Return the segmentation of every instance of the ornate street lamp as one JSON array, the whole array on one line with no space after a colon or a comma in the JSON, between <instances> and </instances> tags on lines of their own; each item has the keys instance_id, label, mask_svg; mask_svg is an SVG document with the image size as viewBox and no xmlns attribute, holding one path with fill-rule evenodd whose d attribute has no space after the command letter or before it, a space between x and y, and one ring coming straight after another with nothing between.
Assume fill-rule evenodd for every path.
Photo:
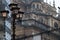
<instances>
[{"instance_id":1,"label":"ornate street lamp","mask_svg":"<svg viewBox=\"0 0 60 40\"><path fill-rule=\"evenodd\" d=\"M24 13L24 12L19 11L20 8L18 8L18 5L14 3L11 3L9 6L12 13L11 12L12 17L11 15L12 19L12 32L13 30L12 36L12 40L15 40L15 28L16 30L15 23L15 19L17 19L21 21L20 19L22 19L22 17ZM2 16L4 19L4 30L5 30L5 19L7 18L9 11L5 10L1 11ZM4 32L5 32L5 31L4 31Z\"/></svg>"},{"instance_id":2,"label":"ornate street lamp","mask_svg":"<svg viewBox=\"0 0 60 40\"><path fill-rule=\"evenodd\" d=\"M18 11L18 15L17 13L16 17L19 21L21 24L24 12Z\"/></svg>"},{"instance_id":3,"label":"ornate street lamp","mask_svg":"<svg viewBox=\"0 0 60 40\"><path fill-rule=\"evenodd\" d=\"M4 10L2 11L1 12L2 16L4 19L7 18L9 11L5 10Z\"/></svg>"},{"instance_id":4,"label":"ornate street lamp","mask_svg":"<svg viewBox=\"0 0 60 40\"><path fill-rule=\"evenodd\" d=\"M5 10L1 11L1 12L4 22L4 27L3 25L4 31L5 34L5 19L7 18L9 11ZM5 35L4 34L4 36L5 36Z\"/></svg>"},{"instance_id":5,"label":"ornate street lamp","mask_svg":"<svg viewBox=\"0 0 60 40\"><path fill-rule=\"evenodd\" d=\"M18 12L19 9L21 9L17 7L17 4L12 3L9 5L11 12L12 10L12 14L11 14L13 19L12 23L13 21L12 28L13 33L12 36L12 40L15 40L15 28L16 30L15 23L16 15Z\"/></svg>"},{"instance_id":6,"label":"ornate street lamp","mask_svg":"<svg viewBox=\"0 0 60 40\"><path fill-rule=\"evenodd\" d=\"M20 9L17 4L12 3L12 4L9 5L10 9L12 13L12 15L11 13L13 19L12 23L13 21L12 28L13 33L12 36L12 40L15 40L15 28L16 30L15 23L15 19L17 18L22 18L22 15L20 15L24 13L22 12L20 12L19 9ZM20 19L18 19L18 20L19 20Z\"/></svg>"},{"instance_id":7,"label":"ornate street lamp","mask_svg":"<svg viewBox=\"0 0 60 40\"><path fill-rule=\"evenodd\" d=\"M10 3L12 4L9 4L10 9L18 6L18 4L14 3Z\"/></svg>"}]
</instances>

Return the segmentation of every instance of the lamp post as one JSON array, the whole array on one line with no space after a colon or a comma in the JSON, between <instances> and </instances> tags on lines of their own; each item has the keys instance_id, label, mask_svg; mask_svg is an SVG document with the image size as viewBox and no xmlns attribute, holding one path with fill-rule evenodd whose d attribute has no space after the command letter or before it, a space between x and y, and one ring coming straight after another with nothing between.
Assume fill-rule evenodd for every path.
<instances>
[{"instance_id":1,"label":"lamp post","mask_svg":"<svg viewBox=\"0 0 60 40\"><path fill-rule=\"evenodd\" d=\"M22 20L24 12L18 11L18 14L16 16L20 23L22 22Z\"/></svg>"},{"instance_id":2,"label":"lamp post","mask_svg":"<svg viewBox=\"0 0 60 40\"><path fill-rule=\"evenodd\" d=\"M16 30L15 23L15 19L21 20L19 21L21 22L23 14L25 13L18 10L20 9L17 4L13 3L12 2L9 6L12 13L11 12L12 24L12 32L13 30L12 35L12 40L15 40L15 28ZM7 10L3 10L2 12L1 10L2 16L4 19L4 30L5 30L5 19L6 19L8 14L6 14L10 12ZM5 32L5 31L4 31L4 32Z\"/></svg>"},{"instance_id":3,"label":"lamp post","mask_svg":"<svg viewBox=\"0 0 60 40\"><path fill-rule=\"evenodd\" d=\"M5 10L1 11L2 16L4 19L4 21L7 17L9 12L8 10Z\"/></svg>"},{"instance_id":4,"label":"lamp post","mask_svg":"<svg viewBox=\"0 0 60 40\"><path fill-rule=\"evenodd\" d=\"M9 11L5 10L1 11L1 12L4 22L4 34L5 32L5 19L7 18ZM5 38L5 35L4 36Z\"/></svg>"},{"instance_id":5,"label":"lamp post","mask_svg":"<svg viewBox=\"0 0 60 40\"><path fill-rule=\"evenodd\" d=\"M12 14L11 14L13 19L12 23L13 21L12 28L13 33L12 36L12 40L15 40L15 28L16 30L15 23L15 19L17 19L21 21L22 17L22 16L24 12L19 11L20 7L19 9L18 6L19 5L12 3L9 5L11 12L12 10Z\"/></svg>"}]
</instances>

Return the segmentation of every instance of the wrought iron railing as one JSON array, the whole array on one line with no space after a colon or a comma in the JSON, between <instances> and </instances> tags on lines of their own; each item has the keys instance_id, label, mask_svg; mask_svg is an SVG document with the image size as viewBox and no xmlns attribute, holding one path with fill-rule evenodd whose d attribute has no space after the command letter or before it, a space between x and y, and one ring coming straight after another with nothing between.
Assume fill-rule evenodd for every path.
<instances>
[{"instance_id":1,"label":"wrought iron railing","mask_svg":"<svg viewBox=\"0 0 60 40\"><path fill-rule=\"evenodd\" d=\"M56 29L52 27L50 27L50 26L43 23L34 19L24 19L26 20L22 20L22 26L25 27L30 27L37 28L44 31L44 32L33 35L25 36L21 38L16 38L19 39L23 39L31 37L42 34L43 33L48 33L46 34L51 33L55 35L60 37L60 32L57 30L60 30L60 29ZM49 31L50 30L52 31ZM55 31L57 32L54 32Z\"/></svg>"},{"instance_id":2,"label":"wrought iron railing","mask_svg":"<svg viewBox=\"0 0 60 40\"><path fill-rule=\"evenodd\" d=\"M47 31L55 29L55 28L49 26L45 24L40 22L33 19L27 19L29 20L24 20L22 21L22 25L26 27L31 27L35 28L35 27L40 29L44 31ZM51 33L58 35L57 34L59 35L60 33L58 30L60 30L60 29L58 29L54 30L57 32L52 31ZM30 22L29 23L29 21L30 21Z\"/></svg>"},{"instance_id":3,"label":"wrought iron railing","mask_svg":"<svg viewBox=\"0 0 60 40\"><path fill-rule=\"evenodd\" d=\"M36 27L41 29L45 31L49 30L50 26L44 24L40 22L33 19L27 19L29 20L24 20L22 21L22 25L27 26L25 27L30 27L28 26L32 27Z\"/></svg>"}]
</instances>

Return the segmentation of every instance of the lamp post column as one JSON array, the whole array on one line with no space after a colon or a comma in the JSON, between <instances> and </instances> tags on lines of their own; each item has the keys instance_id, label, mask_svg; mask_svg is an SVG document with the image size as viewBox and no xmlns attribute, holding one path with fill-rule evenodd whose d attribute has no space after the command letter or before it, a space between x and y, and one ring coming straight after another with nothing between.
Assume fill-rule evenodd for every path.
<instances>
[{"instance_id":1,"label":"lamp post column","mask_svg":"<svg viewBox=\"0 0 60 40\"><path fill-rule=\"evenodd\" d=\"M7 10L2 10L4 11L0 11L0 12L2 15L4 22L4 26L3 24L4 28L3 26L4 30L4 34L6 30L5 27L6 29L5 22L6 17L7 18L9 11ZM5 35L6 37L5 33L4 36L5 40L6 40Z\"/></svg>"},{"instance_id":2,"label":"lamp post column","mask_svg":"<svg viewBox=\"0 0 60 40\"><path fill-rule=\"evenodd\" d=\"M4 20L4 24L3 29L4 27L4 34L6 30L5 27L6 27L5 24L5 18L2 20ZM5 33L4 36L5 40L6 40L5 35L6 37Z\"/></svg>"},{"instance_id":3,"label":"lamp post column","mask_svg":"<svg viewBox=\"0 0 60 40\"><path fill-rule=\"evenodd\" d=\"M12 14L13 20L12 30L13 32L12 36L12 40L15 40L15 29L16 29L15 25L15 21L16 15L14 14Z\"/></svg>"}]
</instances>

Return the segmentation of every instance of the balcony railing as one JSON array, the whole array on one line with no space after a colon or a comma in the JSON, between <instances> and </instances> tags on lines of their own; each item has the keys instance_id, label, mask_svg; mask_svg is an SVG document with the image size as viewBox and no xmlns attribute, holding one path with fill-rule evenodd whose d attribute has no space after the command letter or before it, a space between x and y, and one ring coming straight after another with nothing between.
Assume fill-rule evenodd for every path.
<instances>
[{"instance_id":1,"label":"balcony railing","mask_svg":"<svg viewBox=\"0 0 60 40\"><path fill-rule=\"evenodd\" d=\"M52 31L50 32L58 36L60 36L60 31L59 33L58 29L54 30L52 29L54 29L55 28L51 27L50 26L40 22L41 21L33 20L35 19L31 19L27 18L29 19L23 19L22 22L22 26L24 27L28 27L39 28L40 30L47 31L52 30L54 31ZM55 19L59 21L59 20L50 15L48 15L37 13L31 12L34 14L38 16L38 15L41 16L45 16L43 17L47 16L50 16ZM30 14L32 13L27 13ZM19 23L19 25L20 25L20 24ZM55 31L57 32L54 32ZM57 34L58 34L59 35L57 35ZM60 29L59 29L59 30L60 30Z\"/></svg>"},{"instance_id":2,"label":"balcony railing","mask_svg":"<svg viewBox=\"0 0 60 40\"><path fill-rule=\"evenodd\" d=\"M56 34L57 36L57 33L59 37L60 36L60 32L57 30L60 30L60 29L54 29L54 28L49 26L45 24L40 22L33 19L27 19L29 20L24 20L22 21L22 25L25 27L30 27L37 28L44 31L54 30L50 32L54 34ZM54 32L55 31L57 32Z\"/></svg>"},{"instance_id":3,"label":"balcony railing","mask_svg":"<svg viewBox=\"0 0 60 40\"><path fill-rule=\"evenodd\" d=\"M22 21L22 25L23 25L27 27L35 27L43 30L46 31L50 29L50 27L40 22L33 19L27 19L29 20L24 20Z\"/></svg>"},{"instance_id":4,"label":"balcony railing","mask_svg":"<svg viewBox=\"0 0 60 40\"><path fill-rule=\"evenodd\" d=\"M38 21L34 19L28 19L30 18L26 19L23 19L22 22L22 26L25 27L30 27L37 28L41 30L46 31L48 33L47 31L52 30L54 30L52 31L49 33L53 33L55 35L60 36L60 33L57 28L56 30L53 29L55 28L51 27L50 26L40 22L41 21ZM53 16L49 15L48 14L47 16L51 16L53 19ZM46 15L43 15L42 13L42 16L46 16ZM32 35L28 36L31 37L32 37ZM53 32L55 31L56 31L57 32ZM40 15L39 13L38 15ZM54 18L54 19L55 19L56 18ZM59 28L59 30L60 30L60 29ZM23 36L23 38L24 38L24 37Z\"/></svg>"}]
</instances>

